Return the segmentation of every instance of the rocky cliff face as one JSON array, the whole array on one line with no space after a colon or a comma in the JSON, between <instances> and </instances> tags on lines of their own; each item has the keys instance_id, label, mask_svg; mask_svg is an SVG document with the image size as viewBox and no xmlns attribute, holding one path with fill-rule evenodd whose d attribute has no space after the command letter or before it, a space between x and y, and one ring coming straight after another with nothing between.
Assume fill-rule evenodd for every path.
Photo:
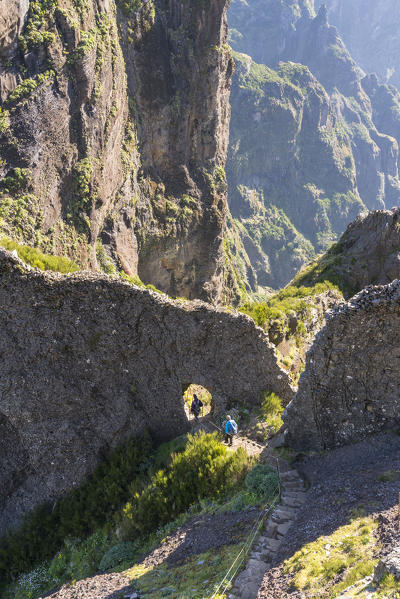
<instances>
[{"instance_id":1,"label":"rocky cliff face","mask_svg":"<svg viewBox=\"0 0 400 599\"><path fill-rule=\"evenodd\" d=\"M313 346L307 355L306 369L300 380L299 391L288 407L284 419L287 428L286 440L289 445L298 449L319 449L330 448L361 439L370 434L386 428L398 427L400 420L399 412L400 358L398 343L400 323L400 282L396 280L387 286L368 287L349 302L334 310L325 327L317 337Z\"/></svg>"},{"instance_id":2,"label":"rocky cliff face","mask_svg":"<svg viewBox=\"0 0 400 599\"><path fill-rule=\"evenodd\" d=\"M354 222L349 225L337 244L332 247L326 254L299 273L295 280L298 285L313 285L317 282L329 280L342 288L344 294L348 297L360 291L368 285L385 284L400 278L400 208L396 208L389 211L378 210L374 212L361 214Z\"/></svg>"},{"instance_id":3,"label":"rocky cliff face","mask_svg":"<svg viewBox=\"0 0 400 599\"><path fill-rule=\"evenodd\" d=\"M207 4L161 0L130 0L91 2L47 0L42 4L4 1L0 8L2 36L0 82L1 105L0 122L1 182L0 216L2 231L13 237L39 246L46 251L69 255L84 266L108 270L121 269L172 294L218 301L223 291L225 263L222 239L227 210L224 165L227 144L229 111L228 98L232 61L226 42L226 0L213 0Z\"/></svg>"},{"instance_id":4,"label":"rocky cliff face","mask_svg":"<svg viewBox=\"0 0 400 599\"><path fill-rule=\"evenodd\" d=\"M327 7L330 22L338 28L339 32L354 58L364 71L378 74L381 81L391 83L400 87L400 73L398 59L400 48L400 42L398 34L400 23L400 6L397 0L351 0L315 0L316 10L324 3Z\"/></svg>"},{"instance_id":5,"label":"rocky cliff face","mask_svg":"<svg viewBox=\"0 0 400 599\"><path fill-rule=\"evenodd\" d=\"M399 159L399 94L397 90L381 84L373 76L365 77L351 57L334 27L329 26L326 11L323 6L315 17L310 5L293 1L260 3L256 0L245 4L237 0L232 3L229 15L233 48L248 55L236 54L237 70L233 80L231 99L232 108L231 139L227 169L231 209L256 276L256 284L278 286L284 285L313 252L321 252L330 245L361 210L396 206L400 202Z\"/></svg>"},{"instance_id":6,"label":"rocky cliff face","mask_svg":"<svg viewBox=\"0 0 400 599\"><path fill-rule=\"evenodd\" d=\"M1 250L0 255L0 433L0 461L3 466L0 473L0 534L20 520L24 512L43 501L53 499L80 482L95 466L107 450L125 437L147 429L159 440L174 437L189 429L182 394L191 383L201 384L212 393L215 410L220 410L230 403L257 404L262 391L271 389L287 401L291 399L292 391L287 374L277 365L276 353L266 334L249 318L241 314L213 309L201 302L173 301L162 295L99 275L87 273L65 276L31 270L9 253Z\"/></svg>"}]
</instances>

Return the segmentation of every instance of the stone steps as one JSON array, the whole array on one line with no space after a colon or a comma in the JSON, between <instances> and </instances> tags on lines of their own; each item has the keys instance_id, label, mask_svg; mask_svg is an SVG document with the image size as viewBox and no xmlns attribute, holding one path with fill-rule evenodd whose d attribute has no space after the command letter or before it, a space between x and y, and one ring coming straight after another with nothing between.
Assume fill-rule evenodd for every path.
<instances>
[{"instance_id":1,"label":"stone steps","mask_svg":"<svg viewBox=\"0 0 400 599\"><path fill-rule=\"evenodd\" d=\"M281 481L282 485L281 502L275 509L263 528L250 554L246 566L236 578L233 589L228 596L229 599L256 599L265 574L270 568L285 536L289 533L290 529L296 518L298 510L306 502L306 490L303 481L296 470L290 470L281 473Z\"/></svg>"}]
</instances>

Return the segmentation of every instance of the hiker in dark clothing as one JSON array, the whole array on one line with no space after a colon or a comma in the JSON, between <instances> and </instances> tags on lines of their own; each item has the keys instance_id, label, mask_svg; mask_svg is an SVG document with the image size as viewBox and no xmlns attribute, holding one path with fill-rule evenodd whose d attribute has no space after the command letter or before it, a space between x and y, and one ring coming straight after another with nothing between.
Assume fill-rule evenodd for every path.
<instances>
[{"instance_id":1,"label":"hiker in dark clothing","mask_svg":"<svg viewBox=\"0 0 400 599\"><path fill-rule=\"evenodd\" d=\"M191 411L194 415L196 421L198 421L198 419L201 409L203 406L203 404L196 394L193 395L193 400L191 406Z\"/></svg>"},{"instance_id":2,"label":"hiker in dark clothing","mask_svg":"<svg viewBox=\"0 0 400 599\"><path fill-rule=\"evenodd\" d=\"M237 424L231 417L232 416L228 415L227 416L225 427L225 443L228 443L231 447L233 443L233 436L238 433L237 432L238 429Z\"/></svg>"}]
</instances>

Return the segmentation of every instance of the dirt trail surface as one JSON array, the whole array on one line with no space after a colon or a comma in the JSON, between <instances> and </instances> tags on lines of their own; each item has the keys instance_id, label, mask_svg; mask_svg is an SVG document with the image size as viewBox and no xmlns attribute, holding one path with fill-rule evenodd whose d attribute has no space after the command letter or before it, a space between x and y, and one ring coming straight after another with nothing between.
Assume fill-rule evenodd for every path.
<instances>
[{"instance_id":1,"label":"dirt trail surface","mask_svg":"<svg viewBox=\"0 0 400 599\"><path fill-rule=\"evenodd\" d=\"M129 579L122 574L115 573L96 575L87 579L77 582L73 586L65 585L58 591L53 594L44 596L48 599L120 599L125 594L134 593L129 584Z\"/></svg>"},{"instance_id":2,"label":"dirt trail surface","mask_svg":"<svg viewBox=\"0 0 400 599\"><path fill-rule=\"evenodd\" d=\"M295 465L311 486L306 503L299 513L294 527L289 531L272 567L265 576L257 599L280 599L285 596L294 599L305 599L307 595L290 587L291 576L283 573L283 561L290 557L304 545L313 541L323 535L329 535L341 526L348 524L351 510L363 508L367 515L376 515L379 525L377 532L378 538L382 545L379 557L389 552L395 544L400 542L400 536L397 526L397 506L400 480L386 481L378 480L386 471L400 471L400 436L388 433L378 435L360 443L334 450L326 455L307 458Z\"/></svg>"},{"instance_id":3,"label":"dirt trail surface","mask_svg":"<svg viewBox=\"0 0 400 599\"><path fill-rule=\"evenodd\" d=\"M249 456L258 456L263 453L263 459L265 459L266 452L270 453L266 445L257 442L245 436L248 433L239 431L239 434L235 435L233 441L232 450L235 450L241 446ZM189 420L191 425L191 432L192 434L202 430L209 433L219 432L222 436L222 428L213 422L210 416L201 417L198 422L189 416Z\"/></svg>"}]
</instances>

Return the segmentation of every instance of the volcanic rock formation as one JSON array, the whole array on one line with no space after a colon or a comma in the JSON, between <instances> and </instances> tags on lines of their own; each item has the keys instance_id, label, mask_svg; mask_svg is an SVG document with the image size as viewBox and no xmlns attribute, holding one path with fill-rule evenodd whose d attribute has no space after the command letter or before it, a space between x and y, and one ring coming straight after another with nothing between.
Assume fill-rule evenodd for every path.
<instances>
[{"instance_id":1,"label":"volcanic rock formation","mask_svg":"<svg viewBox=\"0 0 400 599\"><path fill-rule=\"evenodd\" d=\"M93 470L101 456L126 436L140 433L147 429L159 440L173 438L189 429L182 396L191 383L201 384L212 393L215 411L221 410L229 402L258 403L262 391L270 389L289 402L293 393L287 375L278 365L274 348L269 342L266 334L247 316L229 311L215 310L202 302L172 301L163 295L89 272L67 276L31 270L8 252L0 251L0 468L0 533L19 520L25 512L42 501L53 499L78 483Z\"/></svg>"},{"instance_id":2,"label":"volcanic rock formation","mask_svg":"<svg viewBox=\"0 0 400 599\"><path fill-rule=\"evenodd\" d=\"M227 269L223 248L223 233L227 211L224 167L228 138L229 104L228 99L233 60L227 47L226 0L203 2L168 0L118 0L80 2L49 0L28 3L3 0L0 4L0 96L0 232L20 241L40 246L46 252L68 255L84 267L126 271L174 295L220 301Z\"/></svg>"},{"instance_id":3,"label":"volcanic rock formation","mask_svg":"<svg viewBox=\"0 0 400 599\"><path fill-rule=\"evenodd\" d=\"M396 279L400 278L400 208L395 208L389 211L381 210L360 214L358 218L348 226L345 232L337 243L324 255L301 272L296 277L297 284L312 285L321 280L329 280L337 284L342 290L347 299L368 285L387 284Z\"/></svg>"},{"instance_id":4,"label":"volcanic rock formation","mask_svg":"<svg viewBox=\"0 0 400 599\"><path fill-rule=\"evenodd\" d=\"M368 287L350 300L335 309L327 319L327 324L318 335L307 356L306 369L301 377L298 392L287 408L284 418L286 429L286 442L292 447L299 449L326 449L356 441L382 429L399 427L400 421L400 350L399 346L400 324L400 281L396 280L386 286Z\"/></svg>"}]
</instances>

